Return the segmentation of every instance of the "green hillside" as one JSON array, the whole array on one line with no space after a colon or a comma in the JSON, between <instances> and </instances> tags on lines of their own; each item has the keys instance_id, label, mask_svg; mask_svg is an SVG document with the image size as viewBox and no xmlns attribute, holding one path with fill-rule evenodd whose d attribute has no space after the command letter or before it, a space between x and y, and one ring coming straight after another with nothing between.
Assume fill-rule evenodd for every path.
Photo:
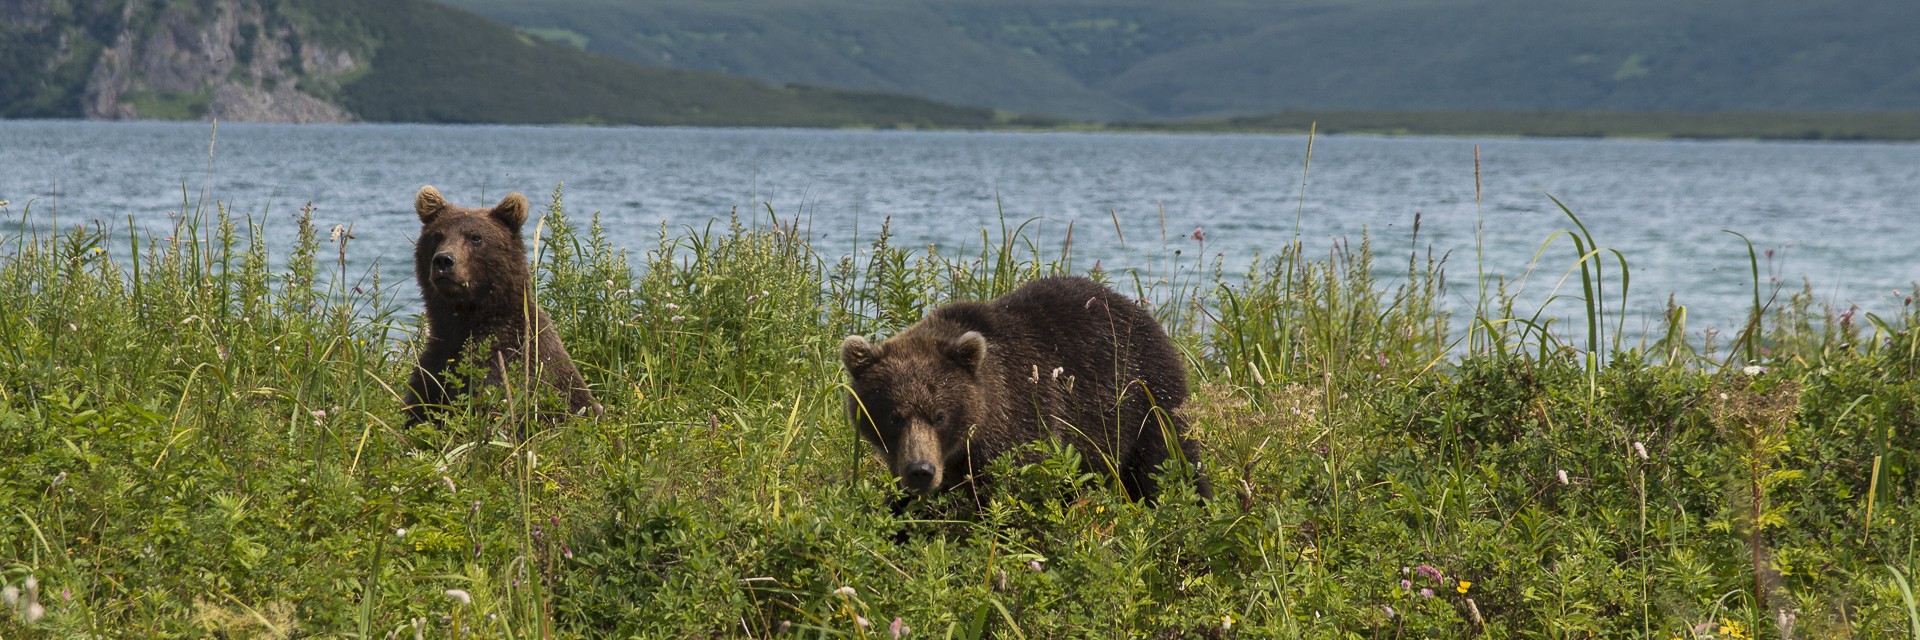
<instances>
[{"instance_id":1,"label":"green hillside","mask_svg":"<svg viewBox=\"0 0 1920 640\"><path fill-rule=\"evenodd\" d=\"M658 125L808 126L920 124L954 126L985 125L993 118L989 110L948 106L917 98L801 87L777 87L758 81L709 73L646 67L580 52L571 48L521 36L504 27L475 15L421 1L349 0L327 3L333 16L365 24L383 40L369 74L344 88L345 104L368 120L434 122L587 122Z\"/></svg>"},{"instance_id":2,"label":"green hillside","mask_svg":"<svg viewBox=\"0 0 1920 640\"><path fill-rule=\"evenodd\" d=\"M0 117L230 118L222 110L249 106L273 120L273 98L302 103L316 120L335 114L368 121L417 122L568 123L736 126L982 126L994 121L992 110L940 104L923 98L800 86L781 86L708 72L647 67L591 54L521 34L479 16L423 0L210 0L191 4L166 0L108 0L0 12ZM250 64L275 45L304 53L272 64ZM313 58L339 61L329 66L311 64ZM109 43L127 43L108 53Z\"/></svg>"},{"instance_id":3,"label":"green hillside","mask_svg":"<svg viewBox=\"0 0 1920 640\"><path fill-rule=\"evenodd\" d=\"M1285 110L1866 111L1920 110L1920 39L1910 35L1920 20L1920 5L1906 0L1618 0L1601 3L1545 3L1529 0L1195 0L1173 3L1138 0L933 0L916 4L876 0L448 0L547 38L628 60L742 74L777 81L910 93L958 103L1096 119L1247 115Z\"/></svg>"}]
</instances>

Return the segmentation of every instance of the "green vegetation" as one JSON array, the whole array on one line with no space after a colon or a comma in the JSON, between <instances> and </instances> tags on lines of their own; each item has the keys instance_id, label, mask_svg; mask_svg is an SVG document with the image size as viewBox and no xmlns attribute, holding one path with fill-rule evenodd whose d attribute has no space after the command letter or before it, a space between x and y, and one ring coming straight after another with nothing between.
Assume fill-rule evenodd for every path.
<instances>
[{"instance_id":1,"label":"green vegetation","mask_svg":"<svg viewBox=\"0 0 1920 640\"><path fill-rule=\"evenodd\" d=\"M366 25L382 41L369 73L342 88L345 106L362 118L377 121L502 123L569 123L734 126L932 126L955 127L980 126L992 122L991 110L955 107L915 98L802 87L775 87L759 81L707 73L645 67L583 53L565 45L520 38L510 29L477 16L419 0L402 2L360 1L317 4L311 9L324 19L351 20Z\"/></svg>"},{"instance_id":2,"label":"green vegetation","mask_svg":"<svg viewBox=\"0 0 1920 640\"><path fill-rule=\"evenodd\" d=\"M206 114L211 97L201 94L138 92L122 96L123 102L133 105L143 117L165 120L189 120L203 118Z\"/></svg>"},{"instance_id":3,"label":"green vegetation","mask_svg":"<svg viewBox=\"0 0 1920 640\"><path fill-rule=\"evenodd\" d=\"M549 41L568 45L576 49L585 50L590 39L583 34L568 29L556 28L521 27L516 30L522 33Z\"/></svg>"},{"instance_id":4,"label":"green vegetation","mask_svg":"<svg viewBox=\"0 0 1920 640\"><path fill-rule=\"evenodd\" d=\"M1108 130L1266 132L1361 133L1399 135L1497 135L1551 137L1732 138L1811 140L1920 140L1920 112L1854 113L1711 113L1651 112L1509 112L1487 111L1291 111L1257 116L1160 122L1123 122L1105 126Z\"/></svg>"},{"instance_id":5,"label":"green vegetation","mask_svg":"<svg viewBox=\"0 0 1920 640\"><path fill-rule=\"evenodd\" d=\"M1439 110L1464 111L1846 112L1912 110L1920 101L1911 61L1920 58L1913 5L1905 0L1707 0L1692 2L1636 0L1568 4L1517 0L950 0L914 4L881 0L448 0L513 25L567 28L590 36L589 50L642 63L741 74L773 81L907 93L955 103L1095 120L1236 116L1287 110L1374 111Z\"/></svg>"},{"instance_id":6,"label":"green vegetation","mask_svg":"<svg viewBox=\"0 0 1920 640\"><path fill-rule=\"evenodd\" d=\"M1622 336L1626 257L1608 251L1575 219L1541 248L1580 273L1561 309L1517 309L1489 282L1469 318L1439 306L1446 284L1416 237L1333 247L1287 246L1241 276L1223 273L1194 239L1169 244L1160 270L1094 272L1116 288L1148 299L1189 356L1197 395L1189 410L1220 499L1201 505L1178 483L1156 508L1129 502L1097 476L1081 476L1070 452L1042 445L1030 466L1003 465L999 487L977 511L955 496L890 516L891 483L845 422L835 345L846 333L890 334L945 300L993 296L1037 275L1074 271L1073 262L1018 226L983 232L977 245L938 252L896 246L884 228L857 256L820 256L790 222L755 216L660 232L658 243L637 256L611 246L598 220L564 211L557 188L533 236L539 294L609 414L555 425L477 401L438 426L402 424L397 390L419 345L420 320L400 310L412 284L379 282L366 255L348 228L301 211L285 260L275 260L261 229L286 218L187 202L169 233L128 237L110 222L61 227L23 202L1 250L0 383L0 581L27 591L0 616L0 634L101 635L601 636L768 636L784 628L818 636L889 637L894 619L920 637L1103 636L1673 638L1906 637L1920 612L1902 593L1920 566L1920 315L1909 299L1885 316L1822 308L1805 292L1780 298L1758 285L1751 323L1705 342L1675 307L1662 332L1637 345ZM1397 282L1374 281L1376 259L1407 265ZM1543 319L1567 311L1582 321L1563 329Z\"/></svg>"},{"instance_id":7,"label":"green vegetation","mask_svg":"<svg viewBox=\"0 0 1920 640\"><path fill-rule=\"evenodd\" d=\"M580 52L587 37L561 28L533 31L535 38L472 14L424 0L228 0L216 10L213 0L178 7L141 0L109 0L39 10L38 21L12 22L0 14L0 117L78 117L105 43L152 37L160 22L185 33L216 29L215 14L258 10L266 13L270 25L286 25L300 36L351 54L361 67L335 76L284 69L309 94L341 105L361 120L387 122L505 123L578 123L650 125L970 128L994 123L993 110L954 106L916 97L804 86L774 86L761 81L706 72L647 67ZM197 118L205 115L211 85L166 92L141 91L136 81L125 98L145 118ZM231 35L249 44L260 35L252 25Z\"/></svg>"}]
</instances>

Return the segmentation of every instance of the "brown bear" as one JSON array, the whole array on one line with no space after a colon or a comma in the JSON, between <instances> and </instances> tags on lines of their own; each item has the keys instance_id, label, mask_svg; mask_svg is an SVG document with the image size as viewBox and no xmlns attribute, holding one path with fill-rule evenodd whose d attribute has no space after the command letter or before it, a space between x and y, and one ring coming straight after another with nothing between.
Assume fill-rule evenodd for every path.
<instances>
[{"instance_id":1,"label":"brown bear","mask_svg":"<svg viewBox=\"0 0 1920 640\"><path fill-rule=\"evenodd\" d=\"M900 484L912 494L930 494L976 481L989 460L1015 446L1054 437L1079 451L1087 471L1116 475L1132 499L1151 499L1159 492L1155 476L1177 442L1179 455L1199 470L1199 452L1177 410L1189 394L1182 359L1156 320L1137 302L1085 277L1049 277L1032 281L990 302L956 302L934 309L921 321L876 345L859 335L847 336L841 346L842 361L851 378L848 413L860 436L875 446ZM1202 497L1211 497L1210 483L1200 474L1195 486Z\"/></svg>"},{"instance_id":2,"label":"brown bear","mask_svg":"<svg viewBox=\"0 0 1920 640\"><path fill-rule=\"evenodd\" d=\"M570 413L599 415L602 411L563 346L548 315L529 298L531 273L521 233L530 206L521 193L510 193L491 209L453 207L431 185L418 191L414 206L423 226L415 250L416 277L424 302L427 324L426 344L409 382L408 414L416 421L426 420L426 408L447 403L449 395L446 385L449 366L474 341L491 343L486 363L479 363L487 372L480 385L521 387L507 376L510 370L522 371L565 397Z\"/></svg>"}]
</instances>

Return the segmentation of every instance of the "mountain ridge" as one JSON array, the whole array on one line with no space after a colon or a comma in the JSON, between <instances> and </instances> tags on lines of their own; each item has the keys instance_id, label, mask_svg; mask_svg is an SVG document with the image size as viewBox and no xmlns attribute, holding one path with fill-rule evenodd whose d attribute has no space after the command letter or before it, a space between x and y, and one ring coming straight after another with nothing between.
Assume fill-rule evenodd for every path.
<instances>
[{"instance_id":1,"label":"mountain ridge","mask_svg":"<svg viewBox=\"0 0 1920 640\"><path fill-rule=\"evenodd\" d=\"M300 122L339 121L549 123L727 126L884 127L980 127L996 121L993 110L949 105L911 96L770 83L700 71L649 67L595 55L526 36L472 13L424 0L22 0L0 9L0 118L201 119Z\"/></svg>"},{"instance_id":2,"label":"mountain ridge","mask_svg":"<svg viewBox=\"0 0 1920 640\"><path fill-rule=\"evenodd\" d=\"M1908 35L1920 22L1920 4L1902 0L1616 0L1605 3L1542 3L1535 0L1189 0L1176 4L1139 0L808 0L446 0L535 34L622 59L739 74L775 81L907 93L959 104L1094 120L1246 116L1290 110L1729 111L1920 111L1920 39Z\"/></svg>"}]
</instances>

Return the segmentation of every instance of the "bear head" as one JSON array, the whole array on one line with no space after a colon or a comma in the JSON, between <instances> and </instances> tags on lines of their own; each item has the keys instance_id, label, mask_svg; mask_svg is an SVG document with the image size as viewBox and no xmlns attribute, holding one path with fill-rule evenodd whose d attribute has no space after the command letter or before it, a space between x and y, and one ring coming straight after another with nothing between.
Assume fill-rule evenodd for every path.
<instances>
[{"instance_id":1,"label":"bear head","mask_svg":"<svg viewBox=\"0 0 1920 640\"><path fill-rule=\"evenodd\" d=\"M930 327L923 323L877 345L860 336L848 336L841 345L841 358L851 380L847 411L859 435L877 449L904 489L921 494L943 490L963 481L969 438L977 419L979 388L988 345L980 332Z\"/></svg>"},{"instance_id":2,"label":"bear head","mask_svg":"<svg viewBox=\"0 0 1920 640\"><path fill-rule=\"evenodd\" d=\"M436 299L468 304L523 290L530 275L521 229L528 215L528 201L521 193L510 193L491 209L457 207L447 203L436 189L429 185L417 192L415 207L423 226L415 250L416 275L423 295L431 302Z\"/></svg>"}]
</instances>

